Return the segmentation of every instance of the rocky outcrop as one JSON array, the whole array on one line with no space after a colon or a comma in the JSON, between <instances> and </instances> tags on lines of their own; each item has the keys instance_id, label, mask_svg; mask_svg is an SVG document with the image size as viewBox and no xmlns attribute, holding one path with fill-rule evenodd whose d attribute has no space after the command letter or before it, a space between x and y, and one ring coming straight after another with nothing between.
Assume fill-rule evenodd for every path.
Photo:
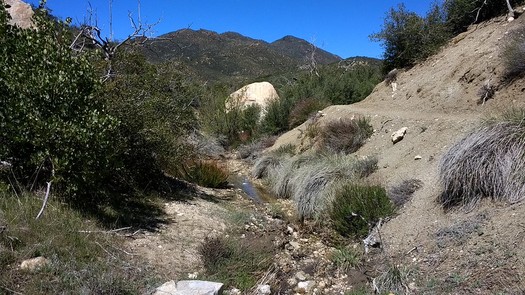
<instances>
[{"instance_id":1,"label":"rocky outcrop","mask_svg":"<svg viewBox=\"0 0 525 295\"><path fill-rule=\"evenodd\" d=\"M257 105L261 107L262 110L264 110L270 101L280 98L279 97L274 87L271 83L267 82L257 82L245 86L234 92L230 94L229 98L226 103L227 109L231 109L236 107L240 107L242 108L253 105Z\"/></svg>"},{"instance_id":2,"label":"rocky outcrop","mask_svg":"<svg viewBox=\"0 0 525 295\"><path fill-rule=\"evenodd\" d=\"M22 1L18 0L4 0L5 5L8 11L11 16L10 24L18 26L22 28L29 28L33 26L32 18L33 14L33 11L30 5Z\"/></svg>"}]
</instances>

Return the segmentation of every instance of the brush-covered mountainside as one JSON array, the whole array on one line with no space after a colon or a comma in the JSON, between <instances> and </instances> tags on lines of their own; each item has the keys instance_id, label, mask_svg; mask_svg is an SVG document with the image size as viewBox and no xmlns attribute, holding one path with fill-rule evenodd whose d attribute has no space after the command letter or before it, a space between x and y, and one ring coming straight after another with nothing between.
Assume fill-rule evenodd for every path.
<instances>
[{"instance_id":1,"label":"brush-covered mountainside","mask_svg":"<svg viewBox=\"0 0 525 295\"><path fill-rule=\"evenodd\" d=\"M199 78L206 81L242 81L275 74L295 71L308 64L314 49L316 62L321 65L342 61L340 57L323 50L304 40L290 36L285 37L272 43L250 38L234 32L228 32L220 34L216 32L204 30L183 29L147 40L144 44L144 51L149 60L155 62L169 61L182 64L189 69Z\"/></svg>"}]
</instances>

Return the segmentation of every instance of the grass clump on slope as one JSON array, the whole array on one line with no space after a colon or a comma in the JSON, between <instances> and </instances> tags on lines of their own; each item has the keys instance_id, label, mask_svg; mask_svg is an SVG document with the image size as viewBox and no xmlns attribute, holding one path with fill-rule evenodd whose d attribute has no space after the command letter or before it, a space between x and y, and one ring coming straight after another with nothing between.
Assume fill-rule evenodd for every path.
<instances>
[{"instance_id":1,"label":"grass clump on slope","mask_svg":"<svg viewBox=\"0 0 525 295\"><path fill-rule=\"evenodd\" d=\"M335 190L348 180L364 178L377 168L377 158L359 158L353 155L311 153L296 156L270 154L260 159L254 170L254 174L266 175L271 192L278 197L285 198L290 198L295 201L297 212L300 219L317 217L327 209L333 198Z\"/></svg>"},{"instance_id":2,"label":"grass clump on slope","mask_svg":"<svg viewBox=\"0 0 525 295\"><path fill-rule=\"evenodd\" d=\"M440 180L442 187L442 191L438 198L438 202L445 208L456 206L472 207L484 198L512 203L520 202L525 196L525 110L512 110L497 118L489 120L468 134L449 149L442 158L439 166Z\"/></svg>"}]
</instances>

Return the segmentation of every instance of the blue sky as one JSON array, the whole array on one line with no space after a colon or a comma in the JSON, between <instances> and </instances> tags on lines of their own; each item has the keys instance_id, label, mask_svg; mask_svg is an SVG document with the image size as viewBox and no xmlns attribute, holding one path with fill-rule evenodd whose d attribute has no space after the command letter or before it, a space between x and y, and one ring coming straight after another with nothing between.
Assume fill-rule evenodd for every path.
<instances>
[{"instance_id":1,"label":"blue sky","mask_svg":"<svg viewBox=\"0 0 525 295\"><path fill-rule=\"evenodd\" d=\"M237 32L249 37L272 42L289 34L306 40L325 50L345 58L355 56L381 57L383 51L379 43L370 41L368 35L380 31L386 13L390 7L395 7L403 1L408 10L424 15L429 8L433 0L382 1L378 0L339 0L335 1L307 0L299 1L273 0L142 0L140 12L143 23L159 23L154 27L153 36L159 35L184 28L213 30L221 33L229 31ZM96 14L99 26L104 32L109 32L109 0L47 0L47 6L60 18L71 17L75 24L83 23L90 3ZM132 31L128 17L129 11L136 19L138 15L138 0L113 0L113 31L116 39L123 39ZM38 0L29 0L31 4L38 5Z\"/></svg>"}]
</instances>

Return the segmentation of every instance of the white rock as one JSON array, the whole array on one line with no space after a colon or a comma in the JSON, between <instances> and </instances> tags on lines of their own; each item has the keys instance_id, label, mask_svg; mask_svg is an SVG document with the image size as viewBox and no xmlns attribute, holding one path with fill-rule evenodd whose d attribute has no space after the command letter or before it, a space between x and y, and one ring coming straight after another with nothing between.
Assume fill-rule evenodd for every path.
<instances>
[{"instance_id":1,"label":"white rock","mask_svg":"<svg viewBox=\"0 0 525 295\"><path fill-rule=\"evenodd\" d=\"M266 106L272 101L279 98L277 92L272 84L268 82L257 82L245 86L236 91L230 95L226 102L226 108L230 110L236 107L246 107L252 105L258 105L262 108L262 113L264 114Z\"/></svg>"},{"instance_id":2,"label":"white rock","mask_svg":"<svg viewBox=\"0 0 525 295\"><path fill-rule=\"evenodd\" d=\"M222 283L211 282L194 280L187 280L185 281L180 281L176 283L175 281L170 281L157 288L153 295L217 295L221 293L223 287Z\"/></svg>"},{"instance_id":3,"label":"white rock","mask_svg":"<svg viewBox=\"0 0 525 295\"><path fill-rule=\"evenodd\" d=\"M296 292L306 294L311 293L312 290L315 285L315 282L311 281L305 281L303 282L299 282L296 289L295 290Z\"/></svg>"},{"instance_id":4,"label":"white rock","mask_svg":"<svg viewBox=\"0 0 525 295\"><path fill-rule=\"evenodd\" d=\"M300 272L296 273L295 278L296 278L300 281L305 281L307 278L306 274L302 271L298 271Z\"/></svg>"},{"instance_id":5,"label":"white rock","mask_svg":"<svg viewBox=\"0 0 525 295\"><path fill-rule=\"evenodd\" d=\"M21 266L20 264L20 269L29 271L31 272L36 271L50 264L50 261L46 258L41 256L35 258L29 259L22 261Z\"/></svg>"},{"instance_id":6,"label":"white rock","mask_svg":"<svg viewBox=\"0 0 525 295\"><path fill-rule=\"evenodd\" d=\"M294 249L298 249L300 248L300 244L298 242L292 241L288 243L290 244L290 246Z\"/></svg>"},{"instance_id":7,"label":"white rock","mask_svg":"<svg viewBox=\"0 0 525 295\"><path fill-rule=\"evenodd\" d=\"M287 227L287 233L289 234L293 234L294 233L294 229L292 227L288 226Z\"/></svg>"},{"instance_id":8,"label":"white rock","mask_svg":"<svg viewBox=\"0 0 525 295\"><path fill-rule=\"evenodd\" d=\"M266 285L258 285L257 287L256 294L261 295L270 295L271 293L271 289L270 285L264 284Z\"/></svg>"},{"instance_id":9,"label":"white rock","mask_svg":"<svg viewBox=\"0 0 525 295\"><path fill-rule=\"evenodd\" d=\"M394 144L400 141L404 138L404 134L405 135L408 128L406 127L404 127L400 129L391 134L391 139Z\"/></svg>"},{"instance_id":10,"label":"white rock","mask_svg":"<svg viewBox=\"0 0 525 295\"><path fill-rule=\"evenodd\" d=\"M422 156L420 155L416 155L414 158L414 160L421 160L422 158Z\"/></svg>"},{"instance_id":11,"label":"white rock","mask_svg":"<svg viewBox=\"0 0 525 295\"><path fill-rule=\"evenodd\" d=\"M233 288L233 289L225 291L225 293L224 291L225 295L241 295L242 293L239 289Z\"/></svg>"}]
</instances>

